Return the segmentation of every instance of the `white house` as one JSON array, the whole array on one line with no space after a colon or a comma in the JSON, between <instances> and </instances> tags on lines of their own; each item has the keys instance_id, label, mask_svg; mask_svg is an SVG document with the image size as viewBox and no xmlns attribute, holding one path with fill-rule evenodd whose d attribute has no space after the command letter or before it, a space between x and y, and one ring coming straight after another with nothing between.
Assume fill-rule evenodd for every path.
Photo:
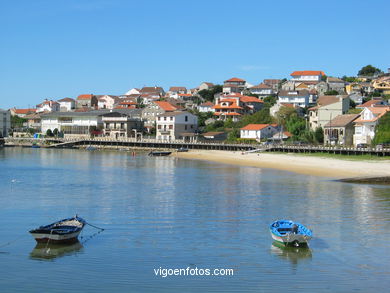
<instances>
[{"instance_id":1,"label":"white house","mask_svg":"<svg viewBox=\"0 0 390 293\"><path fill-rule=\"evenodd\" d=\"M36 106L37 110L36 112L38 113L47 112L55 112L60 111L60 105L58 102L51 100L44 99L46 100L40 104L39 104Z\"/></svg>"},{"instance_id":2,"label":"white house","mask_svg":"<svg viewBox=\"0 0 390 293\"><path fill-rule=\"evenodd\" d=\"M198 120L197 116L185 111L181 112L175 111L177 112L167 112L156 117L156 138L159 140L167 140L184 139L195 140L195 133L197 130L198 124Z\"/></svg>"},{"instance_id":3,"label":"white house","mask_svg":"<svg viewBox=\"0 0 390 293\"><path fill-rule=\"evenodd\" d=\"M269 138L273 137L273 135L279 131L278 126L275 124L248 124L248 125L240 129L240 138L247 139L254 139L258 141Z\"/></svg>"},{"instance_id":4,"label":"white house","mask_svg":"<svg viewBox=\"0 0 390 293\"><path fill-rule=\"evenodd\" d=\"M197 107L199 112L203 113L210 112L215 112L215 109L213 108L214 104L212 102L208 101L206 102L205 102L201 104Z\"/></svg>"},{"instance_id":5,"label":"white house","mask_svg":"<svg viewBox=\"0 0 390 293\"><path fill-rule=\"evenodd\" d=\"M325 74L323 71L293 71L295 72L291 73L292 78L291 79L292 81L307 82L317 82L321 81L322 77L326 75Z\"/></svg>"},{"instance_id":6,"label":"white house","mask_svg":"<svg viewBox=\"0 0 390 293\"><path fill-rule=\"evenodd\" d=\"M187 90L186 87L179 87L175 86L177 87L170 87L169 91L167 93L168 97L178 99L180 94L187 94Z\"/></svg>"},{"instance_id":7,"label":"white house","mask_svg":"<svg viewBox=\"0 0 390 293\"><path fill-rule=\"evenodd\" d=\"M297 91L296 90L292 91L287 91L283 90L279 92L278 97L278 102L281 103L293 104L295 106L303 107L303 108L309 105L309 98L310 96L309 91L305 90Z\"/></svg>"},{"instance_id":8,"label":"white house","mask_svg":"<svg viewBox=\"0 0 390 293\"><path fill-rule=\"evenodd\" d=\"M11 127L11 116L10 111L0 109L0 136L4 137L8 136L9 131Z\"/></svg>"},{"instance_id":9,"label":"white house","mask_svg":"<svg viewBox=\"0 0 390 293\"><path fill-rule=\"evenodd\" d=\"M137 88L132 88L134 89L131 89L125 93L126 96L135 94L140 95L140 92L141 90Z\"/></svg>"},{"instance_id":10,"label":"white house","mask_svg":"<svg viewBox=\"0 0 390 293\"><path fill-rule=\"evenodd\" d=\"M230 79L224 81L223 89L223 93L225 94L238 93L242 93L242 92L246 87L246 81L242 79L234 77Z\"/></svg>"},{"instance_id":11,"label":"white house","mask_svg":"<svg viewBox=\"0 0 390 293\"><path fill-rule=\"evenodd\" d=\"M91 111L89 112L54 112L41 115L41 131L45 134L49 128L52 132L55 129L57 129L65 134L65 136L89 136L93 130L103 129L102 115L108 113L108 111Z\"/></svg>"},{"instance_id":12,"label":"white house","mask_svg":"<svg viewBox=\"0 0 390 293\"><path fill-rule=\"evenodd\" d=\"M260 97L265 97L273 95L274 93L272 86L261 83L261 84L254 86L248 89L252 94L256 94Z\"/></svg>"},{"instance_id":13,"label":"white house","mask_svg":"<svg viewBox=\"0 0 390 293\"><path fill-rule=\"evenodd\" d=\"M60 105L60 111L64 112L69 111L70 111L74 110L76 105L76 101L74 99L70 98L66 97L68 98L65 98L58 100L58 102Z\"/></svg>"},{"instance_id":14,"label":"white house","mask_svg":"<svg viewBox=\"0 0 390 293\"><path fill-rule=\"evenodd\" d=\"M370 144L375 135L375 128L378 123L379 119L389 111L390 111L390 106L384 107L368 107L363 110L359 118L355 120L355 131L353 137L353 142L355 146L358 144Z\"/></svg>"},{"instance_id":15,"label":"white house","mask_svg":"<svg viewBox=\"0 0 390 293\"><path fill-rule=\"evenodd\" d=\"M198 89L200 90L198 91L203 90L207 90L211 89L214 85L213 83L208 82L204 82L200 84Z\"/></svg>"},{"instance_id":16,"label":"white house","mask_svg":"<svg viewBox=\"0 0 390 293\"><path fill-rule=\"evenodd\" d=\"M104 95L99 98L98 99L98 109L114 109L115 107L119 102L120 101L118 97L116 96L108 95Z\"/></svg>"}]
</instances>

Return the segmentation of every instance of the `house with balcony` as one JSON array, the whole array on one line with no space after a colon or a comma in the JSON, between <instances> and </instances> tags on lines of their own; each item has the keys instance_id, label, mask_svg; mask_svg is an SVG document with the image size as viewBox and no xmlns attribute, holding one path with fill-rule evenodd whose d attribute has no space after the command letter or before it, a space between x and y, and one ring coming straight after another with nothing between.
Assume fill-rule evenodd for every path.
<instances>
[{"instance_id":1,"label":"house with balcony","mask_svg":"<svg viewBox=\"0 0 390 293\"><path fill-rule=\"evenodd\" d=\"M355 128L353 138L353 143L356 147L357 144L371 144L372 141L375 135L375 128L378 123L380 118L390 111L390 106L384 106L380 107L367 107L360 113L360 117L355 120Z\"/></svg>"},{"instance_id":2,"label":"house with balcony","mask_svg":"<svg viewBox=\"0 0 390 293\"><path fill-rule=\"evenodd\" d=\"M235 94L223 95L215 99L215 104L213 108L215 112L214 113L218 120L224 120L231 119L235 122L240 120L241 116L245 114L251 114L256 112L260 110L263 106L263 101L255 97L234 93Z\"/></svg>"},{"instance_id":3,"label":"house with balcony","mask_svg":"<svg viewBox=\"0 0 390 293\"><path fill-rule=\"evenodd\" d=\"M198 111L202 113L213 112L216 110L213 107L214 105L215 104L209 101L208 101L206 102L205 102L201 104L197 107Z\"/></svg>"},{"instance_id":4,"label":"house with balcony","mask_svg":"<svg viewBox=\"0 0 390 293\"><path fill-rule=\"evenodd\" d=\"M197 116L185 111L176 111L174 112L167 112L156 117L156 139L161 140L173 140L182 139L186 141L195 141L197 136L196 133L198 129L198 120Z\"/></svg>"},{"instance_id":5,"label":"house with balcony","mask_svg":"<svg viewBox=\"0 0 390 293\"><path fill-rule=\"evenodd\" d=\"M240 129L240 138L245 139L253 139L257 141L260 141L265 139L272 138L279 130L279 126L275 124L249 124L244 127Z\"/></svg>"},{"instance_id":6,"label":"house with balcony","mask_svg":"<svg viewBox=\"0 0 390 293\"><path fill-rule=\"evenodd\" d=\"M144 108L142 110L142 118L145 124L145 126L148 130L155 127L156 119L156 117L163 114L167 112L173 112L178 110L178 107L176 107L170 103L166 101L153 101L148 105Z\"/></svg>"},{"instance_id":7,"label":"house with balcony","mask_svg":"<svg viewBox=\"0 0 390 293\"><path fill-rule=\"evenodd\" d=\"M297 91L299 90L287 91L283 90L279 92L278 97L278 103L284 104L283 103L289 104L293 104L295 106L301 107L303 108L308 106L309 105L309 101L310 95L309 91L305 90Z\"/></svg>"},{"instance_id":8,"label":"house with balcony","mask_svg":"<svg viewBox=\"0 0 390 293\"><path fill-rule=\"evenodd\" d=\"M35 113L31 114L29 114L24 117L26 120L27 118L27 128L30 129L34 129L35 132L41 132L41 114Z\"/></svg>"},{"instance_id":9,"label":"house with balcony","mask_svg":"<svg viewBox=\"0 0 390 293\"><path fill-rule=\"evenodd\" d=\"M242 79L234 77L224 81L223 90L223 92L224 94L241 93L246 89L246 81Z\"/></svg>"},{"instance_id":10,"label":"house with balcony","mask_svg":"<svg viewBox=\"0 0 390 293\"><path fill-rule=\"evenodd\" d=\"M260 83L262 84L256 85L248 89L251 94L255 94L259 96L260 97L266 97L274 95L274 91L272 87L273 86L268 85L264 83Z\"/></svg>"},{"instance_id":11,"label":"house with balcony","mask_svg":"<svg viewBox=\"0 0 390 293\"><path fill-rule=\"evenodd\" d=\"M122 113L112 112L102 115L103 129L103 136L108 137L115 139L121 138L138 137L137 133L138 134L142 134L143 130L143 121L139 119L133 118L126 114Z\"/></svg>"},{"instance_id":12,"label":"house with balcony","mask_svg":"<svg viewBox=\"0 0 390 293\"><path fill-rule=\"evenodd\" d=\"M324 125L323 129L324 133L324 145L331 145L352 146L353 144L353 138L355 127L354 122L361 114L345 114L343 115L339 115Z\"/></svg>"},{"instance_id":13,"label":"house with balcony","mask_svg":"<svg viewBox=\"0 0 390 293\"><path fill-rule=\"evenodd\" d=\"M309 121L309 125L310 129L315 131L319 127L323 128L325 124L326 124L334 118L340 115L346 114L348 111L350 102L348 96L344 95L340 95L336 96L320 96L317 101L317 105L308 109Z\"/></svg>"}]
</instances>

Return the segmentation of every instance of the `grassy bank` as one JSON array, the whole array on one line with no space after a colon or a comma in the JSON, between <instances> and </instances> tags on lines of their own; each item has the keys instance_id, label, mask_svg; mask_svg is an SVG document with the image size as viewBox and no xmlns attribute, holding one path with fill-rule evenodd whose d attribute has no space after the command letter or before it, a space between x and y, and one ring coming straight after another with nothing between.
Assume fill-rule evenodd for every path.
<instances>
[{"instance_id":1,"label":"grassy bank","mask_svg":"<svg viewBox=\"0 0 390 293\"><path fill-rule=\"evenodd\" d=\"M389 161L390 163L390 156L383 157L370 155L371 154L356 155L334 154L324 152L310 153L298 153L290 152L292 153L282 152L268 152L266 153L273 154L286 154L299 156L304 157L310 157L329 158L338 159L352 161L379 161L377 160L384 161Z\"/></svg>"}]
</instances>

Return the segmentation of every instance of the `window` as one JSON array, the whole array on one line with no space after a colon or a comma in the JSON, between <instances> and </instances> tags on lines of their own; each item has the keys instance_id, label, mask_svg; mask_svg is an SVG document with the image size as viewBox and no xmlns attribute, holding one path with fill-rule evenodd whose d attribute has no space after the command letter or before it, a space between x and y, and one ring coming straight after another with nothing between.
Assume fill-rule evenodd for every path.
<instances>
[{"instance_id":1,"label":"window","mask_svg":"<svg viewBox=\"0 0 390 293\"><path fill-rule=\"evenodd\" d=\"M158 125L158 129L161 129L161 125Z\"/></svg>"},{"instance_id":2,"label":"window","mask_svg":"<svg viewBox=\"0 0 390 293\"><path fill-rule=\"evenodd\" d=\"M185 125L185 130L187 130L187 125Z\"/></svg>"},{"instance_id":3,"label":"window","mask_svg":"<svg viewBox=\"0 0 390 293\"><path fill-rule=\"evenodd\" d=\"M170 117L170 120L173 121L173 117Z\"/></svg>"},{"instance_id":4,"label":"window","mask_svg":"<svg viewBox=\"0 0 390 293\"><path fill-rule=\"evenodd\" d=\"M167 119L167 117L164 117L164 121L168 120Z\"/></svg>"},{"instance_id":5,"label":"window","mask_svg":"<svg viewBox=\"0 0 390 293\"><path fill-rule=\"evenodd\" d=\"M188 116L185 116L185 120L187 123L188 119Z\"/></svg>"},{"instance_id":6,"label":"window","mask_svg":"<svg viewBox=\"0 0 390 293\"><path fill-rule=\"evenodd\" d=\"M169 129L173 129L173 125L169 125Z\"/></svg>"}]
</instances>

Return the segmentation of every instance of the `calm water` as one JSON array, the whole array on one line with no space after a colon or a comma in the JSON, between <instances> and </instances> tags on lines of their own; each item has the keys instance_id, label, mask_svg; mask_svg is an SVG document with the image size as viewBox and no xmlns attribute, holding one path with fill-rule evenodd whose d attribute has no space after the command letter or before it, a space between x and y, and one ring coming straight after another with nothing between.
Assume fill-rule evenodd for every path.
<instances>
[{"instance_id":1,"label":"calm water","mask_svg":"<svg viewBox=\"0 0 390 293\"><path fill-rule=\"evenodd\" d=\"M364 292L387 291L390 284L390 188L385 186L358 185L334 182L325 178L299 175L280 171L177 159L170 157L153 158L140 155L133 157L128 152L28 149L7 148L0 151L0 232L0 292L268 292L276 290L283 292ZM35 249L35 242L27 230L71 215L79 214L92 224L105 228L104 232L94 236L96 230L90 227L84 229L80 244L65 248L54 248L45 255L45 248ZM271 222L281 218L293 219L308 225L314 232L310 250L286 250L273 246L267 227ZM234 276L171 276L164 278L155 275L154 270L160 268L234 268Z\"/></svg>"}]
</instances>

